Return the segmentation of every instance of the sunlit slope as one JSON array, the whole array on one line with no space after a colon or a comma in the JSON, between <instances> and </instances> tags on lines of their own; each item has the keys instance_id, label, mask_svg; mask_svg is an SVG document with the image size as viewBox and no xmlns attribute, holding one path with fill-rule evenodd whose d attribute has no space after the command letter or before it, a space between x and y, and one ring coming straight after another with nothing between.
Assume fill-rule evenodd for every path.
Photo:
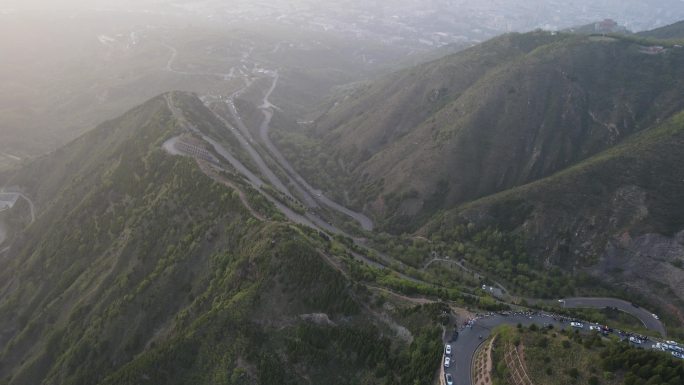
<instances>
[{"instance_id":1,"label":"sunlit slope","mask_svg":"<svg viewBox=\"0 0 684 385\"><path fill-rule=\"evenodd\" d=\"M239 193L205 176L191 159L169 156L160 148L166 139L179 134L181 125L174 119L163 97L157 97L123 116L103 125L65 147L11 175L2 175L3 181L27 187L40 208L37 220L13 242L7 257L0 261L0 384L264 384L276 382L289 384L410 383L430 377L441 350L438 329L421 322L410 328L415 343L409 346L406 336L398 340L385 323L379 322L367 303L370 294L348 280L341 269L330 264L324 254L330 246L316 234L283 222L259 221L241 203ZM189 116L202 116L201 104L191 95L176 98ZM411 354L415 351L435 352L427 355Z\"/></svg>"}]
</instances>

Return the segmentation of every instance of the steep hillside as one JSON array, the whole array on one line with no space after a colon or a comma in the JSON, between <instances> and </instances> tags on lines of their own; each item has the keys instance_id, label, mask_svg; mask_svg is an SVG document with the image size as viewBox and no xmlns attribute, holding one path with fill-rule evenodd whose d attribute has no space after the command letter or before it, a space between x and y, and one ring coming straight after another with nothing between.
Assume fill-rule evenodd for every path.
<instances>
[{"instance_id":1,"label":"steep hillside","mask_svg":"<svg viewBox=\"0 0 684 385\"><path fill-rule=\"evenodd\" d=\"M301 228L284 222L259 220L240 201L240 194L206 176L192 159L167 155L161 144L183 130L162 96L102 126L60 150L17 171L0 175L0 185L20 185L38 201L40 209L36 221L14 238L0 265L0 384L273 384L430 383L442 347L434 320L441 311L429 306L417 307L404 315L396 308L399 320L411 318L407 328L394 323L382 308L372 308L372 294L350 281L343 269L328 262L329 244ZM178 106L192 116L202 116L201 103L192 95L177 95ZM403 330L399 338L393 330ZM196 126L204 127L199 117Z\"/></svg>"},{"instance_id":2,"label":"steep hillside","mask_svg":"<svg viewBox=\"0 0 684 385\"><path fill-rule=\"evenodd\" d=\"M676 23L653 30L650 31L640 32L639 35L644 37L660 39L684 39L684 20Z\"/></svg>"},{"instance_id":3,"label":"steep hillside","mask_svg":"<svg viewBox=\"0 0 684 385\"><path fill-rule=\"evenodd\" d=\"M684 200L684 171L681 166L684 162L684 112L657 127L636 135L624 143L549 178L470 203L439 216L425 229L434 237L450 242L462 237L456 230L469 223L477 228L496 228L505 233L516 234L523 239L536 271L550 271L556 268L579 275L587 273L604 283L639 294L684 319ZM504 279L527 274L515 267L515 255L503 252L496 260L478 262L482 267ZM508 271L498 269L509 265Z\"/></svg>"},{"instance_id":4,"label":"steep hillside","mask_svg":"<svg viewBox=\"0 0 684 385\"><path fill-rule=\"evenodd\" d=\"M536 32L522 35L507 35L441 60L401 72L379 82L360 88L327 112L316 124L323 146L355 180L351 193L357 204L384 221L385 228L395 231L410 230L437 211L546 177L582 161L667 118L684 107L684 51L672 47L659 54L646 53L643 46L628 38L613 38Z\"/></svg>"}]
</instances>

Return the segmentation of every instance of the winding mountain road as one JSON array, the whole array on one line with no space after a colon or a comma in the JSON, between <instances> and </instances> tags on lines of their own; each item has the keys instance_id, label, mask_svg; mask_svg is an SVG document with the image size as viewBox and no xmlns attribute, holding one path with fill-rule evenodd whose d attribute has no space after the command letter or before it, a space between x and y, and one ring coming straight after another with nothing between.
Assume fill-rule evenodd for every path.
<instances>
[{"instance_id":1,"label":"winding mountain road","mask_svg":"<svg viewBox=\"0 0 684 385\"><path fill-rule=\"evenodd\" d=\"M458 340L452 344L454 357L451 367L445 371L452 374L456 385L471 385L470 372L474 353L480 344L491 334L491 330L501 325L514 325L519 323L523 325L553 325L558 328L568 327L568 324L553 316L544 314L530 315L519 314L507 316L497 314L477 320L472 326L461 331ZM313 188L299 175L271 141L268 135L274 107L268 100L277 84L278 78L276 73L272 86L265 95L261 109L264 115L264 119L259 129L260 138L267 150L287 173L292 185L301 187L298 191L304 200L308 197L358 221L364 229L369 231L373 229L373 223L369 218L348 209L327 198ZM304 225L331 234L344 234L344 232L309 211L304 215L299 214L272 197L262 189L264 182L247 168L219 143L202 133L186 121L182 113L167 99L170 108L180 121L187 125L187 128L201 135L203 139L213 146L215 151L245 177L248 182L271 202L292 222ZM595 308L614 307L631 314L640 319L646 327L665 335L665 327L644 309L637 308L626 301L608 298L567 298L564 303L566 308ZM244 135L232 130L241 139L240 143L254 159L261 157ZM383 269L387 267L358 253L351 253L355 258L366 264ZM243 133L250 132L242 123L232 105L231 110ZM400 273L401 277L416 282L423 282ZM271 183L277 186L287 189L283 183ZM226 121L222 119L227 128L232 128ZM277 179L276 173L271 173L273 178ZM263 167L269 168L264 162Z\"/></svg>"},{"instance_id":2,"label":"winding mountain road","mask_svg":"<svg viewBox=\"0 0 684 385\"><path fill-rule=\"evenodd\" d=\"M503 316L498 314L490 317L485 317L474 322L471 327L467 327L461 330L456 341L451 342L452 350L452 361L450 367L445 369L445 373L451 373L455 385L471 385L472 381L471 370L473 357L478 347L490 336L493 329L499 326L506 325L516 325L519 323L525 326L533 324L540 326L547 324L553 324L555 328L562 328L568 326L550 317L539 315L522 315Z\"/></svg>"},{"instance_id":3,"label":"winding mountain road","mask_svg":"<svg viewBox=\"0 0 684 385\"><path fill-rule=\"evenodd\" d=\"M318 201L332 209L357 221L362 228L367 231L372 231L374 226L372 220L366 216L341 205L328 198L308 184L295 170L271 141L268 135L273 114L273 109L277 108L268 100L277 86L280 75L274 71L273 83L264 96L263 103L260 107L264 115L264 119L260 127L260 135L263 143L266 148L288 175L297 194L305 206L314 209L319 207ZM232 130L243 147L255 161L261 172L275 188L292 198L291 192L265 163L261 157L251 144L253 140L251 133L244 124L235 107L234 99L253 83L248 80L243 88L233 93L228 100L229 110L235 121L239 131ZM172 53L163 70L176 74L187 76L206 76L221 77L225 79L234 77L235 72L233 67L229 74L215 73L191 72L176 70L174 64L178 56L178 50L169 44L161 43ZM219 114L215 115L228 127L233 127ZM246 53L243 58L243 62L249 57L250 53Z\"/></svg>"},{"instance_id":4,"label":"winding mountain road","mask_svg":"<svg viewBox=\"0 0 684 385\"><path fill-rule=\"evenodd\" d=\"M264 115L264 119L259 130L261 140L267 149L280 165L289 175L294 182L304 188L309 201L310 197L334 210L357 221L364 230L368 231L372 231L374 227L373 221L363 214L356 212L345 207L330 199L323 194L312 187L292 166L272 142L269 137L270 125L273 115L273 109L275 106L268 100L276 88L279 80L279 74L275 72L272 85L264 96L263 103L260 107Z\"/></svg>"},{"instance_id":5,"label":"winding mountain road","mask_svg":"<svg viewBox=\"0 0 684 385\"><path fill-rule=\"evenodd\" d=\"M646 328L658 332L663 338L667 336L666 328L660 320L655 318L652 313L627 301L613 298L568 298L563 300L562 304L564 308L581 308L602 309L607 307L616 308L621 311L629 314L639 319Z\"/></svg>"},{"instance_id":6,"label":"winding mountain road","mask_svg":"<svg viewBox=\"0 0 684 385\"><path fill-rule=\"evenodd\" d=\"M474 321L470 327L466 327L460 330L457 340L450 343L452 347L452 362L449 368L445 368L445 372L452 375L455 385L472 385L471 369L474 355L477 349L491 334L492 330L499 326L506 325L513 326L519 324L526 326L534 324L540 327L551 325L557 329L566 329L571 328L568 319L545 313L517 313L510 315L494 314L480 318ZM616 304L622 300L606 298L596 298L597 302ZM583 298L571 303L585 307L587 302L594 299ZM645 348L654 349L655 341L648 341L640 346ZM583 322L582 331L588 332L590 323ZM618 331L611 333L621 339L627 338ZM655 331L659 330L648 328Z\"/></svg>"},{"instance_id":7,"label":"winding mountain road","mask_svg":"<svg viewBox=\"0 0 684 385\"><path fill-rule=\"evenodd\" d=\"M214 114L224 125L227 129L231 129L232 133L238 140L240 144L248 153L259 169L259 172L264 175L271 185L288 197L293 198L293 197L289 190L267 164L261 156L246 138L240 132L236 131L228 121L219 114L215 113Z\"/></svg>"},{"instance_id":8,"label":"winding mountain road","mask_svg":"<svg viewBox=\"0 0 684 385\"><path fill-rule=\"evenodd\" d=\"M252 172L219 143L210 137L204 134L198 129L187 121L182 111L172 101L171 96L167 95L166 98L167 106L172 113L175 119L183 125L186 130L191 131L201 136L203 140L212 146L215 152L231 165L236 171L242 175L251 186L262 194L267 199L284 215L292 222L300 224L322 231L334 234L341 234L340 230L326 222L321 218L312 213L307 213L304 215L299 214L282 203L263 190L264 182L261 178Z\"/></svg>"}]
</instances>

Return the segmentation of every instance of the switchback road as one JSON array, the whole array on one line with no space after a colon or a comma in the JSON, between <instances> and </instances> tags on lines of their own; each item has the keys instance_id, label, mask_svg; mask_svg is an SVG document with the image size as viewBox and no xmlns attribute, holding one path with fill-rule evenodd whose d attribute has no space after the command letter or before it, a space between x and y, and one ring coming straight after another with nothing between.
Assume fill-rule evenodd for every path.
<instances>
[{"instance_id":1,"label":"switchback road","mask_svg":"<svg viewBox=\"0 0 684 385\"><path fill-rule=\"evenodd\" d=\"M261 108L264 115L264 119L260 129L260 138L267 149L280 165L291 177L295 183L303 187L308 196L312 196L316 200L334 210L357 221L364 230L368 231L372 231L374 226L373 221L363 214L356 212L345 207L330 199L323 194L312 187L292 166L285 158L276 146L272 142L269 137L270 123L273 116L273 110L274 106L270 103L269 99L276 87L279 80L279 75L275 73L272 85L265 95L263 101Z\"/></svg>"},{"instance_id":2,"label":"switchback road","mask_svg":"<svg viewBox=\"0 0 684 385\"><path fill-rule=\"evenodd\" d=\"M661 334L661 336L666 337L667 335L665 327L660 320L655 318L652 313L643 308L636 306L629 302L623 300L612 298L566 298L562 304L564 308L583 308L602 309L608 307L615 308L626 313L630 314L640 320L647 329L655 331Z\"/></svg>"}]
</instances>

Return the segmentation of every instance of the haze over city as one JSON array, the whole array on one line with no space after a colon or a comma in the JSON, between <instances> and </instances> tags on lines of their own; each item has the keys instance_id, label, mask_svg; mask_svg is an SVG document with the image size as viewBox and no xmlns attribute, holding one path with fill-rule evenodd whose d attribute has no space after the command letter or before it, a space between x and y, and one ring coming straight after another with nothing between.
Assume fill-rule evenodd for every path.
<instances>
[{"instance_id":1,"label":"haze over city","mask_svg":"<svg viewBox=\"0 0 684 385\"><path fill-rule=\"evenodd\" d=\"M397 384L416 385L682 385L684 373L684 0L121 0L0 0L0 385L72 384L95 385Z\"/></svg>"}]
</instances>

